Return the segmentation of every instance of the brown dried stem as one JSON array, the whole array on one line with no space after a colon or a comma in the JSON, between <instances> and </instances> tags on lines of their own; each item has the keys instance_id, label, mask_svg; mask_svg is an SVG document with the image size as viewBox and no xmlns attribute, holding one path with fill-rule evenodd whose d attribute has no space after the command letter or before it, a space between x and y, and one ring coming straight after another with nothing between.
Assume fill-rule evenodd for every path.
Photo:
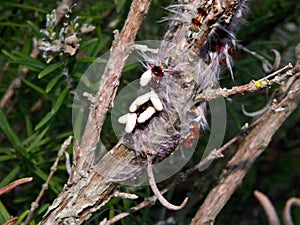
<instances>
[{"instance_id":1,"label":"brown dried stem","mask_svg":"<svg viewBox=\"0 0 300 225\"><path fill-rule=\"evenodd\" d=\"M283 214L283 219L284 225L294 225L291 214L291 207L294 205L300 207L300 198L297 198L293 197L295 198L290 198L287 202L284 209Z\"/></svg>"},{"instance_id":2,"label":"brown dried stem","mask_svg":"<svg viewBox=\"0 0 300 225\"><path fill-rule=\"evenodd\" d=\"M19 217L15 217L11 218L2 225L13 225L17 222L18 218Z\"/></svg>"},{"instance_id":3,"label":"brown dried stem","mask_svg":"<svg viewBox=\"0 0 300 225\"><path fill-rule=\"evenodd\" d=\"M157 198L161 203L163 206L170 210L179 210L183 208L186 204L188 200L187 196L182 203L178 206L172 204L165 199L159 190L156 184L152 168L151 161L151 159L148 155L147 175L148 173L149 180L149 184L153 192Z\"/></svg>"},{"instance_id":4,"label":"brown dried stem","mask_svg":"<svg viewBox=\"0 0 300 225\"><path fill-rule=\"evenodd\" d=\"M0 196L8 192L9 192L18 186L23 184L26 183L31 182L33 178L32 177L29 177L25 178L19 179L15 181L14 181L11 183L1 188L0 189Z\"/></svg>"},{"instance_id":5,"label":"brown dried stem","mask_svg":"<svg viewBox=\"0 0 300 225\"><path fill-rule=\"evenodd\" d=\"M275 209L273 205L267 196L261 192L260 192L256 190L255 189L254 194L255 196L258 200L262 206L267 217L269 225L280 225L280 222L277 214Z\"/></svg>"},{"instance_id":6,"label":"brown dried stem","mask_svg":"<svg viewBox=\"0 0 300 225\"><path fill-rule=\"evenodd\" d=\"M209 89L209 88L200 93L196 95L194 102L197 103L203 101L207 101L220 97L228 97L232 95L245 93L246 92L254 92L260 90L264 88L269 87L275 84L279 84L290 76L292 75L296 75L297 74L293 74L293 68L291 64L288 64L288 65L278 70L273 73L266 76L256 81L252 81L247 84L239 86L236 86L229 89L225 88L213 89ZM281 74L280 73L284 71L286 71L285 73Z\"/></svg>"}]
</instances>

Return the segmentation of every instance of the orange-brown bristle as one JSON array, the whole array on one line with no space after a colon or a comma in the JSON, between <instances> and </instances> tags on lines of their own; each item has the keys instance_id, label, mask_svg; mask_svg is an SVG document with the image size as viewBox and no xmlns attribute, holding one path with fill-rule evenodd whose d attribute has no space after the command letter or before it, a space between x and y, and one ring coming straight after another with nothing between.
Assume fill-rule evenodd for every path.
<instances>
[{"instance_id":1,"label":"orange-brown bristle","mask_svg":"<svg viewBox=\"0 0 300 225\"><path fill-rule=\"evenodd\" d=\"M192 24L198 27L200 27L202 24L198 18L192 18Z\"/></svg>"},{"instance_id":2,"label":"orange-brown bristle","mask_svg":"<svg viewBox=\"0 0 300 225\"><path fill-rule=\"evenodd\" d=\"M197 10L199 18L200 17L204 17L208 15L206 14L208 14L206 10L205 10L201 7L200 6Z\"/></svg>"}]
</instances>

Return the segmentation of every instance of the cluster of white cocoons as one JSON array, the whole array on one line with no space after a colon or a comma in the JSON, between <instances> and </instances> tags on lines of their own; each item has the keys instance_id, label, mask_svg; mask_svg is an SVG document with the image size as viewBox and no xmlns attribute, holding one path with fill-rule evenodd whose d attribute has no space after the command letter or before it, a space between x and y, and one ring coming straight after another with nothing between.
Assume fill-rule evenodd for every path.
<instances>
[{"instance_id":1,"label":"cluster of white cocoons","mask_svg":"<svg viewBox=\"0 0 300 225\"><path fill-rule=\"evenodd\" d=\"M157 111L162 111L163 107L162 103L159 98L157 94L152 89L150 92L146 93L145 94L138 97L132 102L129 108L129 113L126 114L120 117L119 116L118 122L122 124L126 124L125 128L125 132L127 133L131 133L134 129L136 127L137 123L143 123L150 119L154 114ZM148 102L149 101L151 101L152 105L152 106L147 107L145 111L144 111L138 115L136 112L139 108L139 107Z\"/></svg>"}]
</instances>

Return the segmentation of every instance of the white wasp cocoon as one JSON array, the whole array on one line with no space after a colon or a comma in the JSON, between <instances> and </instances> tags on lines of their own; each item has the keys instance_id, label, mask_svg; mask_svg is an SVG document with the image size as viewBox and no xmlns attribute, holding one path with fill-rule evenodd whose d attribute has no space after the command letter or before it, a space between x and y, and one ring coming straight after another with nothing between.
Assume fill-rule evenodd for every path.
<instances>
[{"instance_id":1,"label":"white wasp cocoon","mask_svg":"<svg viewBox=\"0 0 300 225\"><path fill-rule=\"evenodd\" d=\"M162 102L160 100L157 94L152 90L150 93L150 99L152 103L156 110L161 111L163 108Z\"/></svg>"},{"instance_id":2,"label":"white wasp cocoon","mask_svg":"<svg viewBox=\"0 0 300 225\"><path fill-rule=\"evenodd\" d=\"M148 69L148 70L144 72L141 76L140 81L140 85L143 87L147 85L151 80L152 76L152 72L151 69Z\"/></svg>"},{"instance_id":3,"label":"white wasp cocoon","mask_svg":"<svg viewBox=\"0 0 300 225\"><path fill-rule=\"evenodd\" d=\"M145 111L140 114L137 120L138 123L143 123L145 122L152 117L152 116L156 111L153 107L149 106L151 107L148 107Z\"/></svg>"},{"instance_id":4,"label":"white wasp cocoon","mask_svg":"<svg viewBox=\"0 0 300 225\"><path fill-rule=\"evenodd\" d=\"M126 124L128 120L128 116L131 114L129 113L126 114L118 118L118 122L121 124Z\"/></svg>"},{"instance_id":5,"label":"white wasp cocoon","mask_svg":"<svg viewBox=\"0 0 300 225\"><path fill-rule=\"evenodd\" d=\"M135 113L129 113L127 117L127 121L125 129L126 134L127 133L131 133L134 129L136 125L137 121L137 114Z\"/></svg>"},{"instance_id":6,"label":"white wasp cocoon","mask_svg":"<svg viewBox=\"0 0 300 225\"><path fill-rule=\"evenodd\" d=\"M136 98L131 104L129 108L130 113L131 112L135 112L139 107L140 106L147 102L150 98L150 93L152 92L149 92Z\"/></svg>"}]
</instances>

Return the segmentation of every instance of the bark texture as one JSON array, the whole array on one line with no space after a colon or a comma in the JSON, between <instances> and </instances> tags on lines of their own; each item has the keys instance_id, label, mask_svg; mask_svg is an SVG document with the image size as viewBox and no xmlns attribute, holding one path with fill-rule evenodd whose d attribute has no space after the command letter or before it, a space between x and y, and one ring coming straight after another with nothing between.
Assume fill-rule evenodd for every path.
<instances>
[{"instance_id":1,"label":"bark texture","mask_svg":"<svg viewBox=\"0 0 300 225\"><path fill-rule=\"evenodd\" d=\"M39 224L47 224L51 225L58 224L82 224L91 217L92 213L96 211L108 201L117 185L113 183L106 183L101 175L98 174L90 168L94 161L94 150L100 138L100 134L107 112L111 106L116 93L117 88L119 84L119 79L121 75L121 71L130 52L130 47L134 41L140 25L150 6L151 0L133 0L127 19L121 32L115 32L115 40L111 49L111 53L106 68L102 77L102 85L98 92L93 105L90 110L89 118L84 133L81 144L75 144L74 149L74 167L67 183L64 188L63 192L58 196L48 210L43 219ZM126 151L122 145L118 145L114 148L117 155L120 150L124 155L131 153Z\"/></svg>"}]
</instances>

